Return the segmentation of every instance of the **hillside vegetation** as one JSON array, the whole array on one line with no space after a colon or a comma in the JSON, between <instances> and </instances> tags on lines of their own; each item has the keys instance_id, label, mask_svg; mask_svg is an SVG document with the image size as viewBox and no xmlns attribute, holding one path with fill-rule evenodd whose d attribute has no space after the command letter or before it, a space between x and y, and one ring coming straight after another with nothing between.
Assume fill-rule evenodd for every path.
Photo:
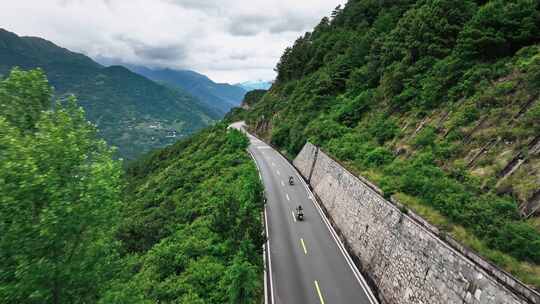
<instances>
[{"instance_id":1,"label":"hillside vegetation","mask_svg":"<svg viewBox=\"0 0 540 304\"><path fill-rule=\"evenodd\" d=\"M327 18L285 50L277 67L278 76L271 90L247 110L235 110L226 119L245 118L252 129L293 157L308 140L320 146L355 172L369 178L383 189L386 195L395 197L453 236L536 288L540 288L540 232L536 217L540 203L540 17L538 1L532 0L493 1L410 0L394 1L350 0L343 9L339 7Z\"/></svg>"},{"instance_id":2,"label":"hillside vegetation","mask_svg":"<svg viewBox=\"0 0 540 304\"><path fill-rule=\"evenodd\" d=\"M246 152L248 140L240 131L227 131L225 124L216 125L163 150L158 150L131 165L124 173L121 162L113 159L114 151L98 138L98 131L86 118L74 97L51 104L52 90L42 70L22 71L15 69L0 84L0 303L105 303L253 303L260 303L262 291L262 226L263 190L255 166Z\"/></svg>"},{"instance_id":3,"label":"hillside vegetation","mask_svg":"<svg viewBox=\"0 0 540 304\"><path fill-rule=\"evenodd\" d=\"M33 37L21 37L0 28L0 75L6 76L14 66L25 70L39 68L45 71L54 90L55 96L63 98L73 93L78 97L79 103L85 110L88 119L97 125L100 134L109 144L119 148L119 156L132 159L152 149L173 143L180 138L208 125L221 117L219 113L203 104L184 91L165 87L119 66L104 67L85 56L60 47L44 39Z\"/></svg>"},{"instance_id":4,"label":"hillside vegetation","mask_svg":"<svg viewBox=\"0 0 540 304\"><path fill-rule=\"evenodd\" d=\"M242 105L249 107L253 106L255 104L260 101L261 98L266 94L267 90L263 90L257 89L259 90L253 90L247 93L242 103Z\"/></svg>"},{"instance_id":5,"label":"hillside vegetation","mask_svg":"<svg viewBox=\"0 0 540 304\"><path fill-rule=\"evenodd\" d=\"M263 204L263 190L255 166L246 151L249 140L237 130L225 131L225 125L218 125L152 154L130 166L126 177L127 185L122 221L117 234L126 255L135 259L132 270L125 274L125 279L111 289L104 303L133 303L140 299L145 299L144 303L259 303L262 296L262 246L264 239L261 219Z\"/></svg>"}]
</instances>

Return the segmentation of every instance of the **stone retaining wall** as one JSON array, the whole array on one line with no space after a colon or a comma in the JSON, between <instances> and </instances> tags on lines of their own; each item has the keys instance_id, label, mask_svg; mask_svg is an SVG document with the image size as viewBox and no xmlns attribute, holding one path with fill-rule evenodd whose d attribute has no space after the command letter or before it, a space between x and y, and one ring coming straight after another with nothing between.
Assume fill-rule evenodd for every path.
<instances>
[{"instance_id":1,"label":"stone retaining wall","mask_svg":"<svg viewBox=\"0 0 540 304\"><path fill-rule=\"evenodd\" d=\"M293 162L303 176L308 181L357 262L360 269L373 286L381 302L390 304L407 303L416 304L457 303L508 304L527 303L540 304L540 295L514 278L448 237L441 237L438 230L411 211L402 212L404 208L397 202L389 202L380 195L380 190L361 177L355 177L337 162L308 142Z\"/></svg>"}]
</instances>

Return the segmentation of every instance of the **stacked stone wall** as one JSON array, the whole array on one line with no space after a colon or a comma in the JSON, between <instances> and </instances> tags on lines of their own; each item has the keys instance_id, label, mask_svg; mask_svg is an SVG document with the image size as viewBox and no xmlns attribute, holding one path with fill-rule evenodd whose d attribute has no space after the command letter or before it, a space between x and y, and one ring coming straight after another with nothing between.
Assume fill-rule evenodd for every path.
<instances>
[{"instance_id":1,"label":"stacked stone wall","mask_svg":"<svg viewBox=\"0 0 540 304\"><path fill-rule=\"evenodd\" d=\"M347 245L362 272L372 284L382 303L394 304L403 303L419 304L474 303L497 304L540 303L540 295L508 274L448 237L443 235L434 227L412 212L407 210L397 202L390 202L382 197L380 190L363 178L354 176L338 163L308 142L293 162L300 172L309 182L315 194Z\"/></svg>"},{"instance_id":2,"label":"stacked stone wall","mask_svg":"<svg viewBox=\"0 0 540 304\"><path fill-rule=\"evenodd\" d=\"M294 165L299 171L306 180L309 180L310 174L316 159L316 155L318 150L317 147L307 142L304 146L293 162Z\"/></svg>"}]
</instances>

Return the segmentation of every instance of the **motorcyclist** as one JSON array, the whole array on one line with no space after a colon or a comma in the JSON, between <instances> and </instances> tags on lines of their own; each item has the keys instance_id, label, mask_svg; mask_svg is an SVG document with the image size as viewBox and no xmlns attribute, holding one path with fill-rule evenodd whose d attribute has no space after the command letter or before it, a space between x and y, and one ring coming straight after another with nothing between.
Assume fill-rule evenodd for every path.
<instances>
[{"instance_id":1,"label":"motorcyclist","mask_svg":"<svg viewBox=\"0 0 540 304\"><path fill-rule=\"evenodd\" d=\"M297 217L299 220L303 220L303 211L302 211L303 209L301 205L298 205L297 209L296 207Z\"/></svg>"},{"instance_id":2,"label":"motorcyclist","mask_svg":"<svg viewBox=\"0 0 540 304\"><path fill-rule=\"evenodd\" d=\"M289 183L291 186L294 182L293 177L291 176L289 176Z\"/></svg>"}]
</instances>

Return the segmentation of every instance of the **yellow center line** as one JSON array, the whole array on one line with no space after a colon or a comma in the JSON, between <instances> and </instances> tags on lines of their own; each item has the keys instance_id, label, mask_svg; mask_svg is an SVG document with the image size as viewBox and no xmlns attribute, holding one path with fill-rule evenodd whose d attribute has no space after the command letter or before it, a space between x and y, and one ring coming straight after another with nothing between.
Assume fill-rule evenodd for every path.
<instances>
[{"instance_id":1,"label":"yellow center line","mask_svg":"<svg viewBox=\"0 0 540 304\"><path fill-rule=\"evenodd\" d=\"M320 288L317 280L314 281L314 282L316 290L320 300L321 304L325 304Z\"/></svg>"},{"instance_id":2,"label":"yellow center line","mask_svg":"<svg viewBox=\"0 0 540 304\"><path fill-rule=\"evenodd\" d=\"M307 249L305 245L305 243L302 237L300 240L301 241L301 245L302 245L305 255L307 255Z\"/></svg>"}]
</instances>

